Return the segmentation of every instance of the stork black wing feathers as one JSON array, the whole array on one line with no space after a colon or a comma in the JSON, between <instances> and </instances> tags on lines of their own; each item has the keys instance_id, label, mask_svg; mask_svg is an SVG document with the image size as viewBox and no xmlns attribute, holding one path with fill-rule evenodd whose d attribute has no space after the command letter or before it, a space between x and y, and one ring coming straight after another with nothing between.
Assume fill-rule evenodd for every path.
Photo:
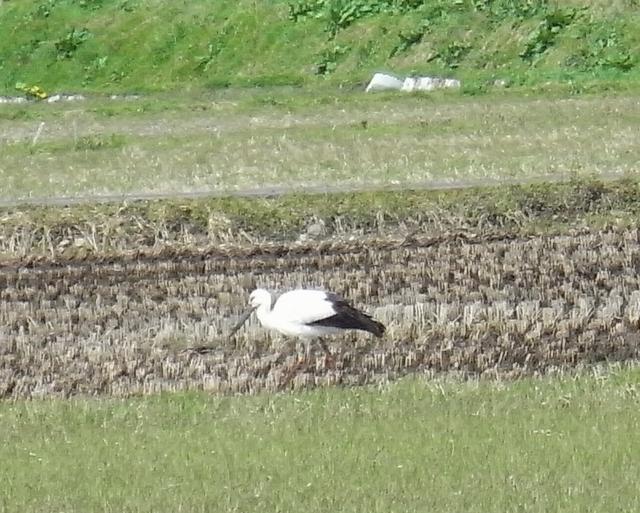
<instances>
[{"instance_id":1,"label":"stork black wing feathers","mask_svg":"<svg viewBox=\"0 0 640 513\"><path fill-rule=\"evenodd\" d=\"M377 337L381 337L384 333L386 328L383 324L375 320L369 315L362 312L356 309L339 296L329 292L326 299L332 303L335 314L320 320L308 324L310 325L332 327L343 329L352 329L370 332Z\"/></svg>"}]
</instances>

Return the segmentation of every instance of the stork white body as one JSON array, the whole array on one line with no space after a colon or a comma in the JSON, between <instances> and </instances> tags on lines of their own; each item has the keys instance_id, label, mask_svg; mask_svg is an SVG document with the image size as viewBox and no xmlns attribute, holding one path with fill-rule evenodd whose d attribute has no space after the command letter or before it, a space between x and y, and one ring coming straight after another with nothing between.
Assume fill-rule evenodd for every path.
<instances>
[{"instance_id":1,"label":"stork white body","mask_svg":"<svg viewBox=\"0 0 640 513\"><path fill-rule=\"evenodd\" d=\"M275 330L285 335L309 339L336 334L348 329L367 331L379 337L384 333L385 327L380 323L374 320L368 315L354 308L337 295L319 290L300 289L287 292L276 298L268 291L264 289L256 289L251 293L250 300L251 309L247 312L233 330L234 333L255 309L259 322L266 328Z\"/></svg>"},{"instance_id":2,"label":"stork white body","mask_svg":"<svg viewBox=\"0 0 640 513\"><path fill-rule=\"evenodd\" d=\"M269 295L255 294L259 302L256 311L258 319L265 328L272 329L286 335L304 338L309 338L335 334L341 332L340 328L325 326L313 325L312 323L336 315L332 303L326 299L326 292L315 290L293 290L285 293L278 298L272 306L272 295L264 290Z\"/></svg>"}]
</instances>

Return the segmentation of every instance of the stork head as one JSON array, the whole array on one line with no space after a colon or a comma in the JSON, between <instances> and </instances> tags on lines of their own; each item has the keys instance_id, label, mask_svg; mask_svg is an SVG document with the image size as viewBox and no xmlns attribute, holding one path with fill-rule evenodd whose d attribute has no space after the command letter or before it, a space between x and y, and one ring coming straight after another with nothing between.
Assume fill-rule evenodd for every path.
<instances>
[{"instance_id":1,"label":"stork head","mask_svg":"<svg viewBox=\"0 0 640 513\"><path fill-rule=\"evenodd\" d=\"M262 306L266 306L270 309L271 308L272 296L270 292L264 289L258 289L254 290L250 295L249 302L252 309L256 309Z\"/></svg>"},{"instance_id":2,"label":"stork head","mask_svg":"<svg viewBox=\"0 0 640 513\"><path fill-rule=\"evenodd\" d=\"M249 299L250 307L240 318L235 326L231 330L230 336L233 336L242 326L250 316L252 312L261 307L271 308L272 296L270 292L264 289L255 289L250 295Z\"/></svg>"}]
</instances>

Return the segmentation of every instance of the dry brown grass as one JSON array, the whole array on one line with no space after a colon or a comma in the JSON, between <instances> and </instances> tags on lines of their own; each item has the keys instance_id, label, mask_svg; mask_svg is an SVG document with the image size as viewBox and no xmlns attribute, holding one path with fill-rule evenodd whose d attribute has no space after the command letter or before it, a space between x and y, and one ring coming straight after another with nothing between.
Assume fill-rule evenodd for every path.
<instances>
[{"instance_id":1,"label":"dry brown grass","mask_svg":"<svg viewBox=\"0 0 640 513\"><path fill-rule=\"evenodd\" d=\"M89 394L127 395L179 389L202 389L222 393L249 393L315 386L374 382L411 372L455 371L467 374L509 378L599 361L637 359L640 321L640 283L636 272L640 247L637 229L591 230L567 235L520 238L451 235L437 238L392 239L315 244L263 245L159 252L155 257L130 254L117 258L62 259L7 262L0 269L0 371L1 395L7 397ZM231 341L226 335L245 305L249 290L257 285L281 289L310 285L334 290L375 315L389 327L385 339L379 342L358 333L335 339L330 346L336 360L335 368L328 367L324 355L311 353L266 332L254 321Z\"/></svg>"},{"instance_id":2,"label":"dry brown grass","mask_svg":"<svg viewBox=\"0 0 640 513\"><path fill-rule=\"evenodd\" d=\"M102 259L128 252L156 255L160 250L192 252L196 248L248 245L264 247L265 243L334 239L359 239L374 236L410 237L413 232L436 236L454 233L508 233L513 234L558 233L581 227L636 226L639 209L640 183L636 180L601 181L595 180L576 180L566 184L540 183L525 186L489 187L444 192L403 190L353 193L282 195L266 198L220 198L176 199L88 204L81 203L69 206L21 206L0 208L0 261L22 260L84 258Z\"/></svg>"},{"instance_id":3,"label":"dry brown grass","mask_svg":"<svg viewBox=\"0 0 640 513\"><path fill-rule=\"evenodd\" d=\"M177 109L151 113L122 113L113 119L100 114L101 108L90 102L84 107L56 107L58 111L35 110L28 120L0 119L0 143L5 144L0 156L0 175L3 185L0 199L138 193L220 191L273 186L302 187L329 183L347 186L480 179L543 176L567 177L589 173L613 175L635 171L640 159L638 133L638 99L634 97L533 98L385 97L372 99L346 96L336 97L331 104L309 105L282 98L273 105L221 102L213 100L199 104L204 110ZM36 145L31 142L42 120L46 124Z\"/></svg>"}]
</instances>

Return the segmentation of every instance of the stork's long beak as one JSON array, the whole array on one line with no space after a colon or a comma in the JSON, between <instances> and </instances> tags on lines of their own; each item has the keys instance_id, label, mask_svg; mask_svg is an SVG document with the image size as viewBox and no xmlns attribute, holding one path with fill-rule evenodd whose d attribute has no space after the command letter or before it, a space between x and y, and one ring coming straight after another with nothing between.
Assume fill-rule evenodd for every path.
<instances>
[{"instance_id":1,"label":"stork's long beak","mask_svg":"<svg viewBox=\"0 0 640 513\"><path fill-rule=\"evenodd\" d=\"M251 307L251 308L244 312L237 323L232 329L229 336L232 337L244 324L256 308L257 307Z\"/></svg>"}]
</instances>

